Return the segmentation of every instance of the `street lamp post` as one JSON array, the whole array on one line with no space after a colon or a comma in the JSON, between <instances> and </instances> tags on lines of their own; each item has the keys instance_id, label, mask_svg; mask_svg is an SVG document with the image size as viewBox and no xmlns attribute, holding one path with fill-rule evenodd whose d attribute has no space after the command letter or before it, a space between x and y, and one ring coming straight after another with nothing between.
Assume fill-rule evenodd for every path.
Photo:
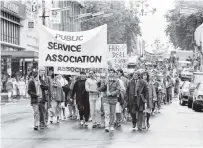
<instances>
[{"instance_id":1,"label":"street lamp post","mask_svg":"<svg viewBox=\"0 0 203 148\"><path fill-rule=\"evenodd\" d=\"M156 44L157 51L159 48L160 40L157 38L154 43Z\"/></svg>"},{"instance_id":2,"label":"street lamp post","mask_svg":"<svg viewBox=\"0 0 203 148\"><path fill-rule=\"evenodd\" d=\"M156 11L156 8L154 8L151 10L147 10L149 6L149 3L148 5L147 0L140 0L138 1L137 2L136 6L137 8L141 7L141 8L140 12L141 10L140 15L143 16L148 14L146 13L152 13L153 15Z\"/></svg>"}]
</instances>

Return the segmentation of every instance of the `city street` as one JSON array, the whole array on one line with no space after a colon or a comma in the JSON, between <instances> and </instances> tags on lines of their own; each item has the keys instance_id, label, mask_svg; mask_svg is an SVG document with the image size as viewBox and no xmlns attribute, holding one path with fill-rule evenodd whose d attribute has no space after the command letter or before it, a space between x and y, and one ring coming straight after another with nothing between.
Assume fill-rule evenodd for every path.
<instances>
[{"instance_id":1,"label":"city street","mask_svg":"<svg viewBox=\"0 0 203 148\"><path fill-rule=\"evenodd\" d=\"M183 148L203 148L203 112L195 112L191 109L186 106L180 106L178 101L176 98L171 105L166 105L162 107L161 113L154 116L151 121L151 127L149 131L140 132L136 131L132 131L130 122L123 124L121 129L119 131L118 129L113 132L105 133L103 129L90 129L90 125L88 129L80 129L78 123L74 121L63 121L59 124L54 123L53 125L49 125L47 129L39 131L33 131L33 119L32 110L28 100L24 100L13 104L6 104L1 106L2 111L1 118L1 140L2 148L51 148L88 147L110 148L131 147L135 147L140 148L147 147L166 148L164 147Z\"/></svg>"}]
</instances>

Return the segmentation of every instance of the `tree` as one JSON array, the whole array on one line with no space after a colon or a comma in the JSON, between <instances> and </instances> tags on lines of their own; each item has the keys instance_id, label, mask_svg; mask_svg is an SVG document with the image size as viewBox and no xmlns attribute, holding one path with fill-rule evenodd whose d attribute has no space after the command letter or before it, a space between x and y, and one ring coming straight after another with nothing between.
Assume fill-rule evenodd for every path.
<instances>
[{"instance_id":1,"label":"tree","mask_svg":"<svg viewBox=\"0 0 203 148\"><path fill-rule=\"evenodd\" d=\"M108 14L108 13L112 13L113 14L109 17L103 17L87 18L87 20L82 22L82 30L88 30L99 26L105 24L107 24L108 34L107 36L108 44L127 44L127 49L128 53L132 52L134 48L135 44L135 39L137 35L141 35L139 23L139 19L134 15L135 10L129 10L125 8L124 3L125 2L119 1L85 1L85 13L95 13L103 11Z\"/></svg>"},{"instance_id":2,"label":"tree","mask_svg":"<svg viewBox=\"0 0 203 148\"><path fill-rule=\"evenodd\" d=\"M191 50L193 49L193 45L194 33L196 29L199 25L203 23L203 14L199 13L196 14L192 14L188 16L181 15L179 11L182 6L186 7L195 8L201 10L203 9L203 5L200 5L200 3L203 4L203 2L201 2L197 1L196 3L192 2L178 1L176 3L175 9L173 9L167 12L167 13L165 16L166 19L168 24L166 29L165 31L167 35L168 35L170 40L177 49L178 47L182 49Z\"/></svg>"}]
</instances>

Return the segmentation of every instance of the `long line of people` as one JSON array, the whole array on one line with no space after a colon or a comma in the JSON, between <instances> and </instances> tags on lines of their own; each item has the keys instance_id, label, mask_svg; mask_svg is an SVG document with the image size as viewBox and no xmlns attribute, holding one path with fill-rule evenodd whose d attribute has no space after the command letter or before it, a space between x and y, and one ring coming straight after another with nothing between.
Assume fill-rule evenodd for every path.
<instances>
[{"instance_id":1,"label":"long line of people","mask_svg":"<svg viewBox=\"0 0 203 148\"><path fill-rule=\"evenodd\" d=\"M45 75L45 68L41 67L38 72L32 72L30 75L31 79L28 86L28 93L31 98L31 103L34 113L34 130L43 129L48 126L48 120L51 124L56 123L60 123L60 120L66 119L67 115L65 108L67 107L69 114L68 118L78 120L81 127L87 127L91 124L93 128L103 128L104 126L106 132L113 131L115 127L117 128L121 127L123 121L128 121L131 117L133 130L137 129L140 131L150 128L150 117L155 113L160 113L161 105L172 102L172 88L174 87L174 83L169 75L164 74L163 78L156 74L156 75L147 71L140 72L142 71L137 70L129 77L125 77L122 68L116 71L113 69L109 69L107 75L103 77L98 77L93 69L88 75L83 71L80 72L80 76L70 76L54 75L53 69L49 69L48 76Z\"/></svg>"}]
</instances>

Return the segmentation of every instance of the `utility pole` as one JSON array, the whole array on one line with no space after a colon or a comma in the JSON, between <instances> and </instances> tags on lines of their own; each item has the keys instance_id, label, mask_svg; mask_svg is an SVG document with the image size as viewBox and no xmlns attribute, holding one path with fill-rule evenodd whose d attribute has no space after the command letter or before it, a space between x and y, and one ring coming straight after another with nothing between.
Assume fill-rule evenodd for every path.
<instances>
[{"instance_id":1,"label":"utility pole","mask_svg":"<svg viewBox=\"0 0 203 148\"><path fill-rule=\"evenodd\" d=\"M42 23L45 27L46 25L46 21L45 23L46 17L50 17L48 16L46 16L45 13L46 13L45 8L45 0L42 0L42 16L39 17L42 17Z\"/></svg>"}]
</instances>

